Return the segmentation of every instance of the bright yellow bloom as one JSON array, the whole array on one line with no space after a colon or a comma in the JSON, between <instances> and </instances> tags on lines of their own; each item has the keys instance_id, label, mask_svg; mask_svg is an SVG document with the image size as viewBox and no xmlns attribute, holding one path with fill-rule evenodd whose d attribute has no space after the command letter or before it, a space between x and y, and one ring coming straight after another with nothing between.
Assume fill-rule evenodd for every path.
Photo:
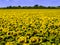
<instances>
[{"instance_id":1,"label":"bright yellow bloom","mask_svg":"<svg viewBox=\"0 0 60 45\"><path fill-rule=\"evenodd\" d=\"M28 45L30 44L24 43L22 44L24 45Z\"/></svg>"},{"instance_id":2,"label":"bright yellow bloom","mask_svg":"<svg viewBox=\"0 0 60 45\"><path fill-rule=\"evenodd\" d=\"M18 43L25 43L26 41L26 37L20 37L17 39Z\"/></svg>"},{"instance_id":3,"label":"bright yellow bloom","mask_svg":"<svg viewBox=\"0 0 60 45\"><path fill-rule=\"evenodd\" d=\"M14 45L14 43L12 42L8 42L4 45Z\"/></svg>"},{"instance_id":4,"label":"bright yellow bloom","mask_svg":"<svg viewBox=\"0 0 60 45\"><path fill-rule=\"evenodd\" d=\"M42 38L36 37L31 37L30 39L30 43L37 43L40 42L38 43L42 42Z\"/></svg>"},{"instance_id":5,"label":"bright yellow bloom","mask_svg":"<svg viewBox=\"0 0 60 45\"><path fill-rule=\"evenodd\" d=\"M10 30L7 28L3 28L2 32L3 31L4 32L8 32Z\"/></svg>"}]
</instances>

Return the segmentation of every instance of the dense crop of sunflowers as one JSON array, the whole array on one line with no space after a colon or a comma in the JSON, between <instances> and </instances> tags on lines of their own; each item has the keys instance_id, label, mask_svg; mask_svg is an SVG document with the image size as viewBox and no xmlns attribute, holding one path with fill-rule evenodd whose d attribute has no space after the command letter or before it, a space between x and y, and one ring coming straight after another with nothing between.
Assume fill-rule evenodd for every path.
<instances>
[{"instance_id":1,"label":"dense crop of sunflowers","mask_svg":"<svg viewBox=\"0 0 60 45\"><path fill-rule=\"evenodd\" d=\"M47 10L48 11L44 10L0 10L0 45L60 45L60 17L59 14L60 16L59 11L60 13L59 9L58 11L51 10L53 11ZM57 14L59 15L56 15Z\"/></svg>"}]
</instances>

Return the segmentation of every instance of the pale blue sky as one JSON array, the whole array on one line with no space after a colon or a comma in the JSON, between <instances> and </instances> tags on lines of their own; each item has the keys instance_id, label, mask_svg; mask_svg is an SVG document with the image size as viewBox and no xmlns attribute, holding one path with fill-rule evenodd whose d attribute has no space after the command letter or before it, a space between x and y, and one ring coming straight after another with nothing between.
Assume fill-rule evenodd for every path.
<instances>
[{"instance_id":1,"label":"pale blue sky","mask_svg":"<svg viewBox=\"0 0 60 45\"><path fill-rule=\"evenodd\" d=\"M26 6L32 6L36 4L46 6L59 6L60 4L60 0L0 0L0 7L11 6L19 6L17 5Z\"/></svg>"}]
</instances>

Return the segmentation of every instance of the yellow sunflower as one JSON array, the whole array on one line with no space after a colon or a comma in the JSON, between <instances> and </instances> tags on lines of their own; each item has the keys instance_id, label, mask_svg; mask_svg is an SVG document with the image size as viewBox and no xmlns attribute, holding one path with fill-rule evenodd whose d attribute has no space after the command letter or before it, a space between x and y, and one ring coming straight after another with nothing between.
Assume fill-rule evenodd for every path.
<instances>
[{"instance_id":1,"label":"yellow sunflower","mask_svg":"<svg viewBox=\"0 0 60 45\"><path fill-rule=\"evenodd\" d=\"M8 42L4 45L15 45L14 42Z\"/></svg>"},{"instance_id":2,"label":"yellow sunflower","mask_svg":"<svg viewBox=\"0 0 60 45\"><path fill-rule=\"evenodd\" d=\"M26 41L26 37L22 37L24 36L20 37L17 39L18 43L25 43Z\"/></svg>"},{"instance_id":3,"label":"yellow sunflower","mask_svg":"<svg viewBox=\"0 0 60 45\"><path fill-rule=\"evenodd\" d=\"M30 39L30 43L38 43L43 41L39 38L37 37L31 37Z\"/></svg>"},{"instance_id":4,"label":"yellow sunflower","mask_svg":"<svg viewBox=\"0 0 60 45\"><path fill-rule=\"evenodd\" d=\"M22 29L25 30L26 30L26 26L23 26Z\"/></svg>"}]
</instances>

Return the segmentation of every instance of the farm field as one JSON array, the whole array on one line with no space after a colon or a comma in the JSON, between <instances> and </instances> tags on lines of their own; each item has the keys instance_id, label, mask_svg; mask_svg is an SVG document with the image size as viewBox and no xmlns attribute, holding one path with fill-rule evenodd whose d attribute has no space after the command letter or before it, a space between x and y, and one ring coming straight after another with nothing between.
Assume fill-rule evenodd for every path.
<instances>
[{"instance_id":1,"label":"farm field","mask_svg":"<svg viewBox=\"0 0 60 45\"><path fill-rule=\"evenodd\" d=\"M0 9L0 45L60 45L60 9L27 9L29 10L25 9Z\"/></svg>"}]
</instances>

